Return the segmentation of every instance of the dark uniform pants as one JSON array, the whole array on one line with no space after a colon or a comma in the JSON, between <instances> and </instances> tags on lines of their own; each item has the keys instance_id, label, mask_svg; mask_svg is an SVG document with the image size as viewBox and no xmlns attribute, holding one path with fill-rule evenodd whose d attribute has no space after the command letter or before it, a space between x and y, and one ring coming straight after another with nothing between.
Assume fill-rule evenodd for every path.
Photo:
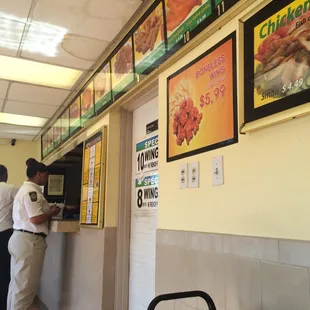
<instances>
[{"instance_id":1,"label":"dark uniform pants","mask_svg":"<svg viewBox=\"0 0 310 310\"><path fill-rule=\"evenodd\" d=\"M10 238L12 234L12 229L0 232L0 310L6 310L7 308L7 298L8 290L10 279L10 255L8 249L8 243Z\"/></svg>"}]
</instances>

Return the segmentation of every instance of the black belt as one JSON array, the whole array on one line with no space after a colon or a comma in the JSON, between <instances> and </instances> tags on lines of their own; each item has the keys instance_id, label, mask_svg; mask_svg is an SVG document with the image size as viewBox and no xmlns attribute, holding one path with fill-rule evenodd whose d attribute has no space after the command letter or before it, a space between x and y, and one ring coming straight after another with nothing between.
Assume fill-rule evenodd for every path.
<instances>
[{"instance_id":1,"label":"black belt","mask_svg":"<svg viewBox=\"0 0 310 310\"><path fill-rule=\"evenodd\" d=\"M43 233L36 233L25 230L15 230L17 231L26 233L31 234L37 236L39 236L45 238L47 237L47 235Z\"/></svg>"}]
</instances>

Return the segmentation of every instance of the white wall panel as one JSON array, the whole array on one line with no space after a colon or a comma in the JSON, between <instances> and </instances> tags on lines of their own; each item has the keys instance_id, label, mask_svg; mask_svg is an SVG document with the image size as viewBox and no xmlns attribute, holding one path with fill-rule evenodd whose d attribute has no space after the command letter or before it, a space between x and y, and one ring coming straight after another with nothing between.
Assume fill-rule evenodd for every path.
<instances>
[{"instance_id":1,"label":"white wall panel","mask_svg":"<svg viewBox=\"0 0 310 310\"><path fill-rule=\"evenodd\" d=\"M136 159L136 142L142 139L146 136L146 125L154 120L158 119L158 98L156 98L133 112L133 158L132 169L133 173L132 180L132 201L131 224L130 257L129 301L129 310L145 310L150 302L155 296L155 265L156 243L157 215L157 210L151 210L141 213L135 211L136 197L135 183Z\"/></svg>"}]
</instances>

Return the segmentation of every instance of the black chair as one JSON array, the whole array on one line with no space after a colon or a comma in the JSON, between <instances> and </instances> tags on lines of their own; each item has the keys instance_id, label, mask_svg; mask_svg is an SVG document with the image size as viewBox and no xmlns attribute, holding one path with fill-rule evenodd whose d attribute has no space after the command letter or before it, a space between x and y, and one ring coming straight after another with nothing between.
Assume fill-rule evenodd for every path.
<instances>
[{"instance_id":1,"label":"black chair","mask_svg":"<svg viewBox=\"0 0 310 310\"><path fill-rule=\"evenodd\" d=\"M203 299L207 304L209 308L209 310L216 310L216 307L211 297L206 293L202 291L190 291L186 292L183 292L166 294L160 295L154 298L150 304L147 310L155 310L156 307L160 302L165 301L182 299L199 297Z\"/></svg>"}]
</instances>

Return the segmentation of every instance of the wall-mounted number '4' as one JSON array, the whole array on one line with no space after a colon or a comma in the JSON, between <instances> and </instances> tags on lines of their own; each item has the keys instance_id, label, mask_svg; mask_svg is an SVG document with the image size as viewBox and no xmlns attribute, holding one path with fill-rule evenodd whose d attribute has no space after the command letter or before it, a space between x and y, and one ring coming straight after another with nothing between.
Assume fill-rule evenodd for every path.
<instances>
[{"instance_id":1,"label":"wall-mounted number '4'","mask_svg":"<svg viewBox=\"0 0 310 310\"><path fill-rule=\"evenodd\" d=\"M218 11L218 16L219 16L225 12L225 1L221 0L223 1L216 1L216 3Z\"/></svg>"}]
</instances>

